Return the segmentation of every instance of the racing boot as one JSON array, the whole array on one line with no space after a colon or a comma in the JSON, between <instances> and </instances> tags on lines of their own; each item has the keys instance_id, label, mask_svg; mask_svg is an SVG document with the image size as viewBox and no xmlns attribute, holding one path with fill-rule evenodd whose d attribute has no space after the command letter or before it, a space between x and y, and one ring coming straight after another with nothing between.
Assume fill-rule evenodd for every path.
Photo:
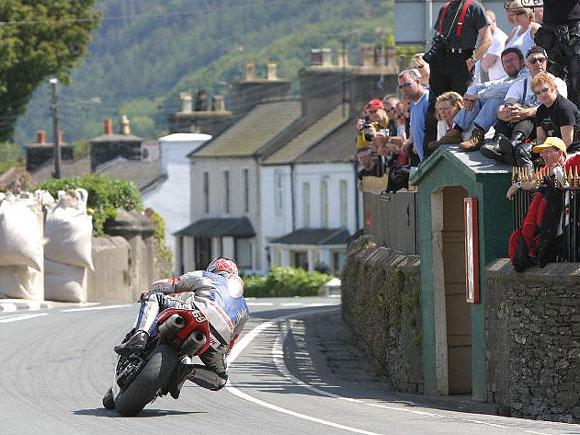
<instances>
[{"instance_id":1,"label":"racing boot","mask_svg":"<svg viewBox=\"0 0 580 435\"><path fill-rule=\"evenodd\" d=\"M474 151L478 150L483 142L485 133L483 129L478 126L476 126L473 130L469 139L459 143L459 147L464 151Z\"/></svg>"},{"instance_id":2,"label":"racing boot","mask_svg":"<svg viewBox=\"0 0 580 435\"><path fill-rule=\"evenodd\" d=\"M520 144L524 141L526 137L524 133L520 132L514 132L511 140L502 134L499 134L499 144L500 148L505 160L509 164L514 164L516 159L514 154L517 147Z\"/></svg>"},{"instance_id":3,"label":"racing boot","mask_svg":"<svg viewBox=\"0 0 580 435\"><path fill-rule=\"evenodd\" d=\"M177 365L170 379L169 383L167 387L170 394L174 399L179 399L180 391L185 382L194 369L195 365L190 362L192 361L188 358L183 358Z\"/></svg>"},{"instance_id":4,"label":"racing boot","mask_svg":"<svg viewBox=\"0 0 580 435\"><path fill-rule=\"evenodd\" d=\"M514 149L514 154L515 166L520 167L527 167L533 169L534 165L533 166L532 151L532 143L519 143Z\"/></svg>"},{"instance_id":5,"label":"racing boot","mask_svg":"<svg viewBox=\"0 0 580 435\"><path fill-rule=\"evenodd\" d=\"M484 141L484 142L480 149L481 154L487 158L498 161L503 163L505 162L503 154L499 145L499 134L489 141Z\"/></svg>"},{"instance_id":6,"label":"racing boot","mask_svg":"<svg viewBox=\"0 0 580 435\"><path fill-rule=\"evenodd\" d=\"M149 336L147 332L141 330L137 330L132 336L126 338L121 344L114 347L114 351L118 354L122 356L127 356L145 349Z\"/></svg>"},{"instance_id":7,"label":"racing boot","mask_svg":"<svg viewBox=\"0 0 580 435\"><path fill-rule=\"evenodd\" d=\"M457 144L462 141L462 130L456 126L455 126L447 132L441 139L434 141L428 142L428 149L432 152L436 150L440 145L445 144Z\"/></svg>"}]
</instances>

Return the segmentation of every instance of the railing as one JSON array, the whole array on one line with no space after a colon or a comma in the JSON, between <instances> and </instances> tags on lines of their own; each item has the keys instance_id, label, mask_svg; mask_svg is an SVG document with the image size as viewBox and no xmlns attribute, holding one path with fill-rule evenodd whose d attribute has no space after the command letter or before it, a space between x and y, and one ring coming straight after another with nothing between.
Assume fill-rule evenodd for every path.
<instances>
[{"instance_id":1,"label":"railing","mask_svg":"<svg viewBox=\"0 0 580 435\"><path fill-rule=\"evenodd\" d=\"M566 181L569 187L562 188L562 219L560 223L561 231L557 231L560 236L558 246L556 260L558 262L575 262L580 261L580 178L577 173L573 174L565 174ZM519 229L523 222L535 192L533 191L518 190L514 196L513 207L513 229ZM534 179L545 175L541 171L535 174L521 168L514 168L512 175L512 181L522 181Z\"/></svg>"}]
</instances>

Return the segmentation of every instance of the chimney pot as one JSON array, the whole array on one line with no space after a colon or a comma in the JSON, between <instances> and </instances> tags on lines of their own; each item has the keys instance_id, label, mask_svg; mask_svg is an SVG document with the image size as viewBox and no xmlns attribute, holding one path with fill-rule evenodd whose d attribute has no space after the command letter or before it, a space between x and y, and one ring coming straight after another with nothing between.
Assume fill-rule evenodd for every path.
<instances>
[{"instance_id":1,"label":"chimney pot","mask_svg":"<svg viewBox=\"0 0 580 435\"><path fill-rule=\"evenodd\" d=\"M47 144L46 143L46 134L44 130L41 130L37 131L37 143L43 145Z\"/></svg>"},{"instance_id":2,"label":"chimney pot","mask_svg":"<svg viewBox=\"0 0 580 435\"><path fill-rule=\"evenodd\" d=\"M254 80L254 64L252 63L247 63L246 66L246 81L250 81Z\"/></svg>"},{"instance_id":3,"label":"chimney pot","mask_svg":"<svg viewBox=\"0 0 580 435\"><path fill-rule=\"evenodd\" d=\"M341 50L337 52L337 65L340 67L349 66L348 57L348 53L345 51Z\"/></svg>"},{"instance_id":4,"label":"chimney pot","mask_svg":"<svg viewBox=\"0 0 580 435\"><path fill-rule=\"evenodd\" d=\"M192 93L190 92L182 92L178 95L180 96L181 104L181 112L184 113L191 113L193 112L192 99Z\"/></svg>"},{"instance_id":5,"label":"chimney pot","mask_svg":"<svg viewBox=\"0 0 580 435\"><path fill-rule=\"evenodd\" d=\"M129 135L131 134L130 125L130 121L126 115L122 115L121 118L121 133L124 135Z\"/></svg>"},{"instance_id":6,"label":"chimney pot","mask_svg":"<svg viewBox=\"0 0 580 435\"><path fill-rule=\"evenodd\" d=\"M374 52L373 48L369 47L362 47L361 50L362 66L365 67L372 67L375 65Z\"/></svg>"},{"instance_id":7,"label":"chimney pot","mask_svg":"<svg viewBox=\"0 0 580 435\"><path fill-rule=\"evenodd\" d=\"M271 62L267 64L267 80L268 80L272 81L277 80L277 64L272 62Z\"/></svg>"},{"instance_id":8,"label":"chimney pot","mask_svg":"<svg viewBox=\"0 0 580 435\"><path fill-rule=\"evenodd\" d=\"M104 120L104 134L107 135L111 135L113 131L112 126L112 119L110 118L108 118Z\"/></svg>"},{"instance_id":9,"label":"chimney pot","mask_svg":"<svg viewBox=\"0 0 580 435\"><path fill-rule=\"evenodd\" d=\"M215 112L221 112L225 111L225 105L224 96L220 95L214 95L212 98L212 110Z\"/></svg>"},{"instance_id":10,"label":"chimney pot","mask_svg":"<svg viewBox=\"0 0 580 435\"><path fill-rule=\"evenodd\" d=\"M311 49L311 66L332 66L332 53L330 49L326 48L319 49Z\"/></svg>"},{"instance_id":11,"label":"chimney pot","mask_svg":"<svg viewBox=\"0 0 580 435\"><path fill-rule=\"evenodd\" d=\"M59 144L63 145L61 144L65 143L63 141L63 134L61 130L58 130L58 140Z\"/></svg>"}]
</instances>

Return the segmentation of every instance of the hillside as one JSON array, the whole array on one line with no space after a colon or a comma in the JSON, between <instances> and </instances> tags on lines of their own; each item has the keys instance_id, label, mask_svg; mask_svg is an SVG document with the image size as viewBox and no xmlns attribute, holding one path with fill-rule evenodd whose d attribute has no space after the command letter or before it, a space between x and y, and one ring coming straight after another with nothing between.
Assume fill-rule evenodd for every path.
<instances>
[{"instance_id":1,"label":"hillside","mask_svg":"<svg viewBox=\"0 0 580 435\"><path fill-rule=\"evenodd\" d=\"M117 118L121 112L130 115L133 132L146 138L156 138L167 129L167 115L178 108L177 94L184 90L206 89L210 95L215 92L227 93L227 83L240 77L246 61L265 64L269 59L278 63L279 76L294 80L298 69L309 60L309 49L324 47L339 48L344 38L352 59L361 43L373 43L383 40L392 23L393 0L320 0L315 2L304 0L224 0L219 3L207 0L102 0L97 4L103 16L100 28L95 33L89 48L90 55L72 72L71 85L61 90L60 107L62 128L67 141L93 137L101 132L102 119L109 116ZM33 141L37 130L50 128L48 86L37 89L24 117L18 121L15 141L22 145Z\"/></svg>"}]
</instances>

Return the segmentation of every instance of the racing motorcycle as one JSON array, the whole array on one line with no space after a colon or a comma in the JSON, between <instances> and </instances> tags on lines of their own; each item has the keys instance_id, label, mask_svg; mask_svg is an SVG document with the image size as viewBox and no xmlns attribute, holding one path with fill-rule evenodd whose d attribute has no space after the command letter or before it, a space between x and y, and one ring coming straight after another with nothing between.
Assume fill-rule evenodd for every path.
<instances>
[{"instance_id":1,"label":"racing motorcycle","mask_svg":"<svg viewBox=\"0 0 580 435\"><path fill-rule=\"evenodd\" d=\"M147 404L168 393L168 385L180 360L185 356L193 357L206 351L210 345L210 334L209 323L201 311L196 309L170 308L161 312L157 319L159 334L155 337L150 338L144 350L135 353L127 356L119 356L115 369L115 374L112 386L103 397L103 404L106 409L113 409L123 416L136 416Z\"/></svg>"}]
</instances>

